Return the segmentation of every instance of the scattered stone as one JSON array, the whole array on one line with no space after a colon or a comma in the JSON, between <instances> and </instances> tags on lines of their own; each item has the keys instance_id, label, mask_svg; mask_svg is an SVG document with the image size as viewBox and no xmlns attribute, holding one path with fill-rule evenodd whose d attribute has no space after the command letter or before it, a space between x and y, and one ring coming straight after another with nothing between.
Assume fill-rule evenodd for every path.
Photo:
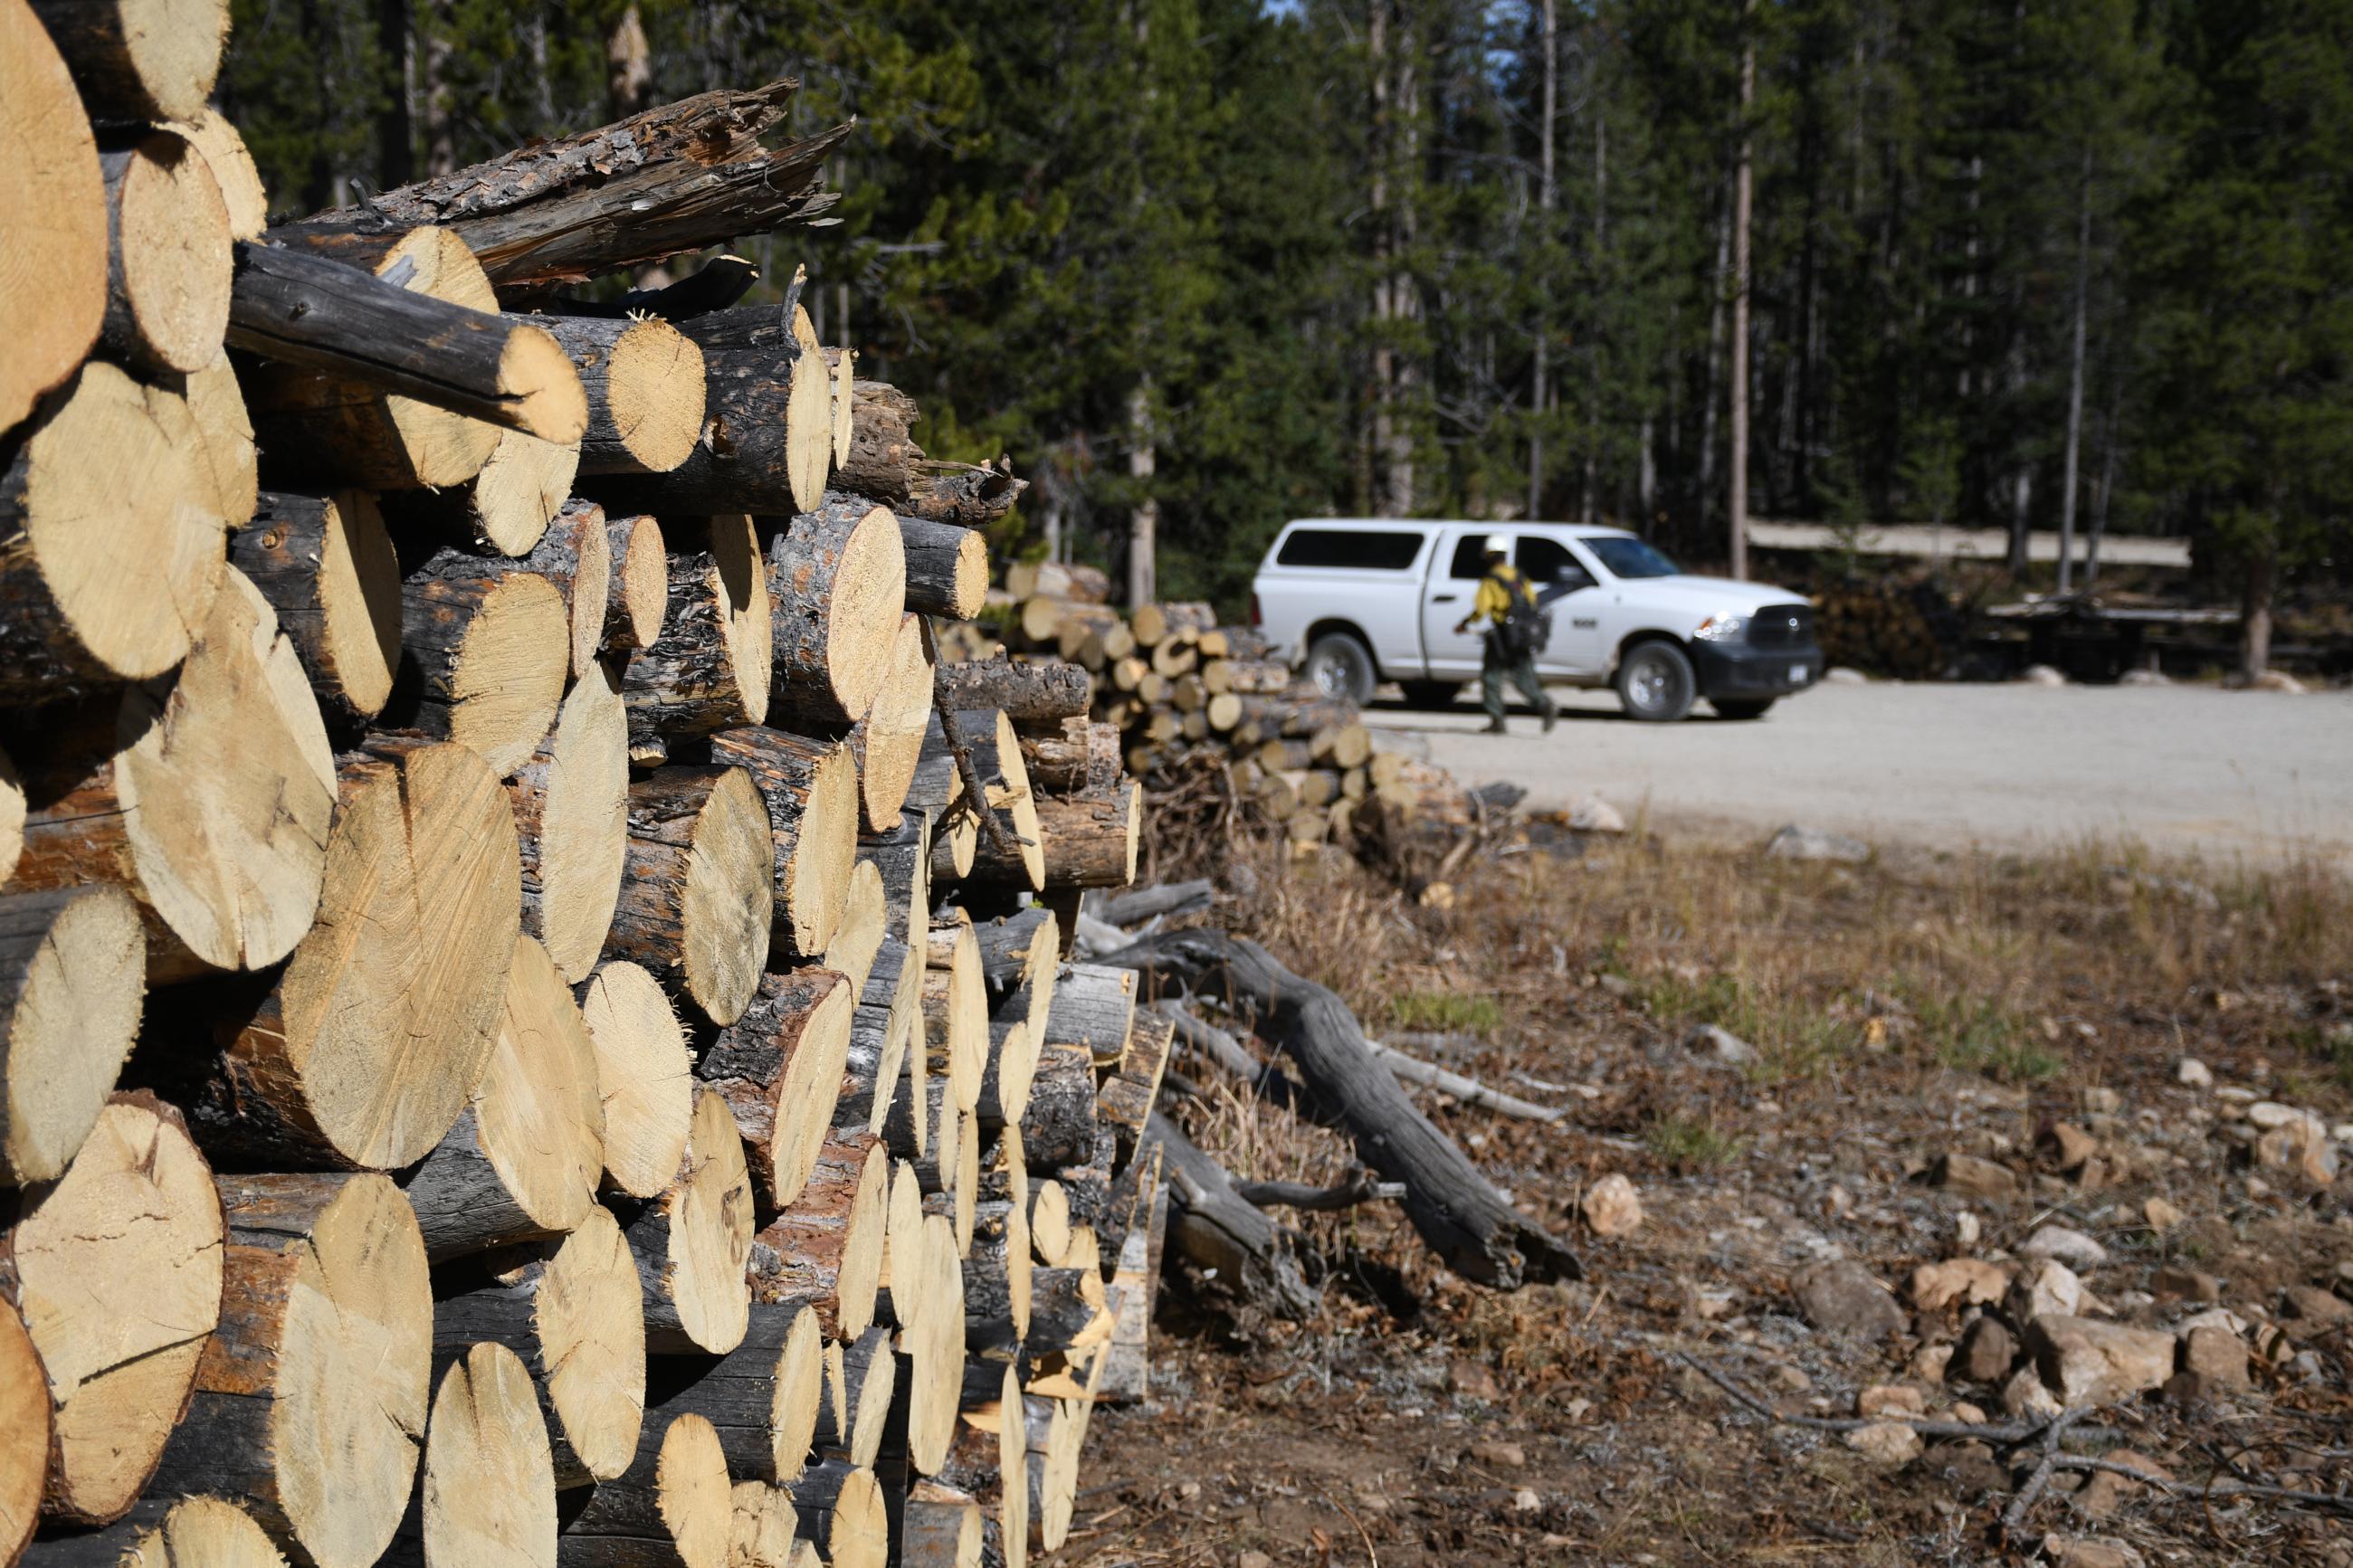
<instances>
[{"instance_id":1,"label":"scattered stone","mask_svg":"<svg viewBox=\"0 0 2353 1568\"><path fill-rule=\"evenodd\" d=\"M1644 1218L1637 1190L1631 1181L1622 1173L1612 1173L1603 1176L1584 1193L1578 1209L1588 1227L1599 1237L1615 1237L1629 1235L1640 1227Z\"/></svg>"},{"instance_id":2,"label":"scattered stone","mask_svg":"<svg viewBox=\"0 0 2353 1568\"><path fill-rule=\"evenodd\" d=\"M1847 1432L1844 1443L1873 1464L1891 1468L1901 1467L1919 1458L1924 1448L1923 1439L1911 1426L1898 1422L1879 1422Z\"/></svg>"},{"instance_id":3,"label":"scattered stone","mask_svg":"<svg viewBox=\"0 0 2353 1568\"><path fill-rule=\"evenodd\" d=\"M2017 1339L2002 1322L1989 1314L1978 1317L1963 1336L1948 1373L1977 1384L1997 1384L2008 1377L2017 1359L2019 1349Z\"/></svg>"},{"instance_id":4,"label":"scattered stone","mask_svg":"<svg viewBox=\"0 0 2353 1568\"><path fill-rule=\"evenodd\" d=\"M2105 1248L2092 1237L2067 1226L2047 1224L2037 1228L2017 1249L2023 1255L2031 1258L2053 1258L2077 1270L2088 1270L2105 1263L2109 1256Z\"/></svg>"},{"instance_id":5,"label":"scattered stone","mask_svg":"<svg viewBox=\"0 0 2353 1568\"><path fill-rule=\"evenodd\" d=\"M2220 1300L2223 1288L2217 1277L2180 1264L2168 1264L2159 1268L2151 1278L2150 1289L2158 1301L2214 1302Z\"/></svg>"},{"instance_id":6,"label":"scattered stone","mask_svg":"<svg viewBox=\"0 0 2353 1568\"><path fill-rule=\"evenodd\" d=\"M2000 1300L2010 1283L2010 1270L1999 1264L1974 1258L1958 1258L1916 1267L1910 1279L1910 1293L1916 1310L1934 1312L1953 1306L1990 1304Z\"/></svg>"},{"instance_id":7,"label":"scattered stone","mask_svg":"<svg viewBox=\"0 0 2353 1568\"><path fill-rule=\"evenodd\" d=\"M1738 1037L1715 1024L1699 1025L1685 1038L1686 1047L1726 1065L1742 1065L1755 1061L1757 1055L1755 1047Z\"/></svg>"},{"instance_id":8,"label":"scattered stone","mask_svg":"<svg viewBox=\"0 0 2353 1568\"><path fill-rule=\"evenodd\" d=\"M1907 1320L1891 1294L1864 1268L1852 1260L1841 1259L1817 1264L1795 1276L1791 1285L1804 1318L1818 1331L1847 1334L1874 1340L1905 1328Z\"/></svg>"},{"instance_id":9,"label":"scattered stone","mask_svg":"<svg viewBox=\"0 0 2353 1568\"><path fill-rule=\"evenodd\" d=\"M2196 1373L2184 1371L2176 1373L2164 1385L2163 1398L2169 1406L2186 1413L2195 1413L2214 1403L2219 1397L2221 1392L2212 1381Z\"/></svg>"},{"instance_id":10,"label":"scattered stone","mask_svg":"<svg viewBox=\"0 0 2353 1568\"><path fill-rule=\"evenodd\" d=\"M2185 1334L2197 1327L2219 1327L2235 1337L2243 1337L2251 1327L2245 1319L2226 1308L2213 1307L2182 1321L2176 1328L2177 1333Z\"/></svg>"},{"instance_id":11,"label":"scattered stone","mask_svg":"<svg viewBox=\"0 0 2353 1568\"><path fill-rule=\"evenodd\" d=\"M1588 796L1570 809L1567 825L1574 832L1602 835L1622 835L1628 831L1628 825L1620 813L1609 805L1597 797Z\"/></svg>"},{"instance_id":12,"label":"scattered stone","mask_svg":"<svg viewBox=\"0 0 2353 1568\"><path fill-rule=\"evenodd\" d=\"M2284 1126L2304 1117L2306 1113L2277 1101L2261 1100L2246 1106L2244 1113L2245 1120L2260 1129L2269 1130Z\"/></svg>"},{"instance_id":13,"label":"scattered stone","mask_svg":"<svg viewBox=\"0 0 2353 1568\"><path fill-rule=\"evenodd\" d=\"M2162 1197L2151 1197L2145 1202L2143 1208L2145 1220L2153 1231L2161 1235L2168 1232L2186 1221L2187 1215L2178 1206Z\"/></svg>"},{"instance_id":14,"label":"scattered stone","mask_svg":"<svg viewBox=\"0 0 2353 1568\"><path fill-rule=\"evenodd\" d=\"M1883 1417L1925 1417L1926 1411L1926 1400L1919 1390L1902 1384L1883 1384L1863 1388L1856 1395L1856 1414L1863 1418Z\"/></svg>"},{"instance_id":15,"label":"scattered stone","mask_svg":"<svg viewBox=\"0 0 2353 1568\"><path fill-rule=\"evenodd\" d=\"M2018 1176L2005 1166L1977 1156L1950 1152L1938 1155L1928 1170L1927 1179L1930 1185L1979 1198L2000 1198L2011 1195L2018 1190Z\"/></svg>"},{"instance_id":16,"label":"scattered stone","mask_svg":"<svg viewBox=\"0 0 2353 1568\"><path fill-rule=\"evenodd\" d=\"M1854 837L1793 823L1778 831L1767 843L1765 853L1770 858L1807 861L1861 863L1872 858L1871 846Z\"/></svg>"},{"instance_id":17,"label":"scattered stone","mask_svg":"<svg viewBox=\"0 0 2353 1568\"><path fill-rule=\"evenodd\" d=\"M1980 1239L1981 1225L1977 1215L1970 1211L1963 1210L1954 1215L1954 1231L1956 1243L1964 1248L1975 1247Z\"/></svg>"},{"instance_id":18,"label":"scattered stone","mask_svg":"<svg viewBox=\"0 0 2353 1568\"><path fill-rule=\"evenodd\" d=\"M1952 1409L1952 1418L1957 1422L1979 1425L1987 1424L1989 1419L1987 1412L1979 1406L1965 1401L1954 1403Z\"/></svg>"},{"instance_id":19,"label":"scattered stone","mask_svg":"<svg viewBox=\"0 0 2353 1568\"><path fill-rule=\"evenodd\" d=\"M1500 1390L1492 1371L1483 1364L1467 1361L1457 1361L1451 1366L1450 1375L1452 1388L1459 1394L1491 1402L1500 1398Z\"/></svg>"},{"instance_id":20,"label":"scattered stone","mask_svg":"<svg viewBox=\"0 0 2353 1568\"><path fill-rule=\"evenodd\" d=\"M1913 1356L1911 1365L1914 1375L1927 1383L1940 1384L1945 1381L1946 1373L1955 1352L1951 1344L1934 1344L1922 1346Z\"/></svg>"},{"instance_id":21,"label":"scattered stone","mask_svg":"<svg viewBox=\"0 0 2353 1568\"><path fill-rule=\"evenodd\" d=\"M1525 1513L1538 1511L1542 1507L1542 1500L1538 1494L1531 1489L1522 1488L1514 1493L1513 1503L1514 1511Z\"/></svg>"},{"instance_id":22,"label":"scattered stone","mask_svg":"<svg viewBox=\"0 0 2353 1568\"><path fill-rule=\"evenodd\" d=\"M1863 672L1850 667L1835 666L1827 669L1822 676L1822 682L1826 684L1851 685L1862 685L1870 683L1870 678Z\"/></svg>"},{"instance_id":23,"label":"scattered stone","mask_svg":"<svg viewBox=\"0 0 2353 1568\"><path fill-rule=\"evenodd\" d=\"M2120 687L2145 688L2168 687L2175 683L2160 670L2140 668L2137 668L2121 672L2117 683Z\"/></svg>"},{"instance_id":24,"label":"scattered stone","mask_svg":"<svg viewBox=\"0 0 2353 1568\"><path fill-rule=\"evenodd\" d=\"M2210 1390L2240 1391L2251 1387L2248 1351L2242 1340L2219 1326L2206 1325L2193 1328L2180 1337L2182 1370L2200 1378Z\"/></svg>"},{"instance_id":25,"label":"scattered stone","mask_svg":"<svg viewBox=\"0 0 2353 1568\"><path fill-rule=\"evenodd\" d=\"M1800 1393L1809 1391L1812 1385L1808 1374L1793 1364L1785 1363L1778 1364L1773 1370L1769 1380L1775 1387L1787 1392Z\"/></svg>"},{"instance_id":26,"label":"scattered stone","mask_svg":"<svg viewBox=\"0 0 2353 1568\"><path fill-rule=\"evenodd\" d=\"M2288 1172L2314 1188L2325 1188L2335 1181L2338 1168L2337 1154L2325 1125L2308 1114L2297 1113L2292 1121L2263 1132L2255 1144L2255 1160L2264 1167Z\"/></svg>"},{"instance_id":27,"label":"scattered stone","mask_svg":"<svg viewBox=\"0 0 2353 1568\"><path fill-rule=\"evenodd\" d=\"M2175 1342L2170 1334L2053 1313L2029 1323L2025 1339L2038 1373L2066 1406L2110 1404L2163 1385L2174 1372Z\"/></svg>"},{"instance_id":28,"label":"scattered stone","mask_svg":"<svg viewBox=\"0 0 2353 1568\"><path fill-rule=\"evenodd\" d=\"M2038 1149L2054 1169L2063 1173L2080 1171L2099 1152L2099 1141L2090 1131L2070 1123L2052 1123L2037 1139Z\"/></svg>"},{"instance_id":29,"label":"scattered stone","mask_svg":"<svg viewBox=\"0 0 2353 1568\"><path fill-rule=\"evenodd\" d=\"M2044 1538L2043 1552L2054 1568L2145 1568L2145 1560L2137 1551L2123 1542L2107 1538L2074 1538L2054 1535Z\"/></svg>"},{"instance_id":30,"label":"scattered stone","mask_svg":"<svg viewBox=\"0 0 2353 1568\"><path fill-rule=\"evenodd\" d=\"M2072 1500L2074 1509L2089 1517L2101 1520L2110 1519L2128 1498L2146 1489L2143 1482L2112 1471L2094 1471ZM2117 1448L2103 1457L2110 1462L2129 1467L2157 1481L2171 1480L2170 1473L2157 1462L2129 1449Z\"/></svg>"},{"instance_id":31,"label":"scattered stone","mask_svg":"<svg viewBox=\"0 0 2353 1568\"><path fill-rule=\"evenodd\" d=\"M2085 1294L2080 1279L2065 1265L2054 1259L2047 1259L2016 1283L2009 1296L2010 1315L2022 1324L2044 1316L2071 1317L2078 1315L2084 1306Z\"/></svg>"},{"instance_id":32,"label":"scattered stone","mask_svg":"<svg viewBox=\"0 0 2353 1568\"><path fill-rule=\"evenodd\" d=\"M2083 1089L2080 1100L2088 1114L2100 1116L2114 1116L2121 1110L2122 1100L2119 1091L2111 1087L2094 1086ZM2079 1025L2079 1030L2090 1027L2086 1025Z\"/></svg>"},{"instance_id":33,"label":"scattered stone","mask_svg":"<svg viewBox=\"0 0 2353 1568\"><path fill-rule=\"evenodd\" d=\"M2053 667L2044 664L2028 666L2017 678L2017 683L2038 687L2055 688L2067 686L2068 680L2064 674Z\"/></svg>"},{"instance_id":34,"label":"scattered stone","mask_svg":"<svg viewBox=\"0 0 2353 1568\"><path fill-rule=\"evenodd\" d=\"M2034 1366L2031 1363L2021 1367L2003 1386L2001 1399L2005 1412L2014 1418L2028 1419L2056 1414L2063 1407L2061 1402L2042 1383Z\"/></svg>"},{"instance_id":35,"label":"scattered stone","mask_svg":"<svg viewBox=\"0 0 2353 1568\"><path fill-rule=\"evenodd\" d=\"M2215 1081L2211 1070L2200 1058L2186 1057L2178 1061L2176 1071L2177 1082L2186 1087L2211 1089Z\"/></svg>"},{"instance_id":36,"label":"scattered stone","mask_svg":"<svg viewBox=\"0 0 2353 1568\"><path fill-rule=\"evenodd\" d=\"M1472 1443L1469 1451L1472 1457L1480 1462L1500 1468L1514 1469L1524 1468L1527 1463L1525 1451L1521 1445L1509 1441L1490 1439Z\"/></svg>"},{"instance_id":37,"label":"scattered stone","mask_svg":"<svg viewBox=\"0 0 2353 1568\"><path fill-rule=\"evenodd\" d=\"M1273 1559L1267 1553L1255 1550L1241 1552L1237 1560L1237 1568L1274 1568Z\"/></svg>"},{"instance_id":38,"label":"scattered stone","mask_svg":"<svg viewBox=\"0 0 2353 1568\"><path fill-rule=\"evenodd\" d=\"M2297 1322L2298 1337L2307 1337L2353 1320L2353 1306L2327 1289L2306 1285L2291 1285L2282 1292L2282 1310Z\"/></svg>"}]
</instances>

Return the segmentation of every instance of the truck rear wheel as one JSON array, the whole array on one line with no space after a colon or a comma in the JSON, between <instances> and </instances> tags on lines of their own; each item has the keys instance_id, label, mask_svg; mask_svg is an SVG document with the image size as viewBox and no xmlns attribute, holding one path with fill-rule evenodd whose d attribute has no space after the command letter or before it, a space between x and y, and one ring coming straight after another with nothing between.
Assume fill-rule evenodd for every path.
<instances>
[{"instance_id":1,"label":"truck rear wheel","mask_svg":"<svg viewBox=\"0 0 2353 1568\"><path fill-rule=\"evenodd\" d=\"M1776 700L1771 698L1742 700L1720 699L1712 698L1709 702L1720 718L1730 721L1749 721L1760 718L1774 705Z\"/></svg>"},{"instance_id":2,"label":"truck rear wheel","mask_svg":"<svg viewBox=\"0 0 2353 1568\"><path fill-rule=\"evenodd\" d=\"M1635 720L1651 722L1672 722L1686 717L1697 699L1697 680L1690 658L1674 643L1660 640L1641 643L1628 651L1620 661L1615 682L1625 712Z\"/></svg>"},{"instance_id":3,"label":"truck rear wheel","mask_svg":"<svg viewBox=\"0 0 2353 1568\"><path fill-rule=\"evenodd\" d=\"M1421 709L1443 709L1452 706L1461 689L1461 684L1456 681L1403 681L1401 688L1405 700L1409 706Z\"/></svg>"},{"instance_id":4,"label":"truck rear wheel","mask_svg":"<svg viewBox=\"0 0 2353 1568\"><path fill-rule=\"evenodd\" d=\"M1327 699L1348 701L1360 707L1369 702L1378 676L1370 650L1354 635L1344 632L1330 632L1315 639L1309 648L1303 672L1307 679Z\"/></svg>"}]
</instances>

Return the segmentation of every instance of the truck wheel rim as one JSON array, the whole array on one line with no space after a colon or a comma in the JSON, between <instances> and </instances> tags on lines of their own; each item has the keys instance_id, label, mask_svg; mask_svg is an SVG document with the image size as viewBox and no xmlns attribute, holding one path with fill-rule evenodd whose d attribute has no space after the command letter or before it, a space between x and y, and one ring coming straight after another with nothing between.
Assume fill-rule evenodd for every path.
<instances>
[{"instance_id":1,"label":"truck wheel rim","mask_svg":"<svg viewBox=\"0 0 2353 1568\"><path fill-rule=\"evenodd\" d=\"M1631 681L1638 705L1646 709L1653 709L1662 706L1668 684L1667 673L1655 660L1644 659L1638 664Z\"/></svg>"}]
</instances>

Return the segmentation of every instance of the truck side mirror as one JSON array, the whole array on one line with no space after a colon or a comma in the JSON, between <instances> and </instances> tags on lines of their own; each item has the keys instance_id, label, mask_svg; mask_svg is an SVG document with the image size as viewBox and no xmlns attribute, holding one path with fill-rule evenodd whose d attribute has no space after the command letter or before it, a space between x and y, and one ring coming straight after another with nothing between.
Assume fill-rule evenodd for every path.
<instances>
[{"instance_id":1,"label":"truck side mirror","mask_svg":"<svg viewBox=\"0 0 2353 1568\"><path fill-rule=\"evenodd\" d=\"M1557 571L1554 580L1556 584L1567 589L1580 589L1593 584L1593 579L1586 570L1574 563L1565 563Z\"/></svg>"}]
</instances>

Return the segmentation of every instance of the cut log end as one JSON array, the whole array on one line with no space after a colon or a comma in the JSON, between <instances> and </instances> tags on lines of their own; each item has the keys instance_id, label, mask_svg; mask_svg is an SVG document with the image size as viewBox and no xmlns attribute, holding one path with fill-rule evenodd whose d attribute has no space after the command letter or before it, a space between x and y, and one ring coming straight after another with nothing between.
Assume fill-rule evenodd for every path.
<instances>
[{"instance_id":1,"label":"cut log end","mask_svg":"<svg viewBox=\"0 0 2353 1568\"><path fill-rule=\"evenodd\" d=\"M554 720L568 666L568 616L560 592L544 578L526 572L505 575L490 587L464 631L446 684L448 736L480 754L501 777L512 774L533 753Z\"/></svg>"},{"instance_id":2,"label":"cut log end","mask_svg":"<svg viewBox=\"0 0 2353 1568\"><path fill-rule=\"evenodd\" d=\"M859 721L851 737L858 754L865 826L871 831L887 831L899 826L900 815L922 759L923 740L932 711L934 667L923 644L920 616L903 615L888 652L884 678L865 717Z\"/></svg>"},{"instance_id":3,"label":"cut log end","mask_svg":"<svg viewBox=\"0 0 2353 1568\"><path fill-rule=\"evenodd\" d=\"M111 245L108 309L101 339L111 350L153 370L187 374L217 361L228 322L232 258L229 217L209 163L190 144L170 130L153 131L131 147L103 153Z\"/></svg>"},{"instance_id":4,"label":"cut log end","mask_svg":"<svg viewBox=\"0 0 2353 1568\"><path fill-rule=\"evenodd\" d=\"M259 239L268 226L268 195L250 152L232 122L216 110L206 107L193 117L174 121L169 128L190 142L204 158L215 176L227 215L232 239L245 241Z\"/></svg>"},{"instance_id":5,"label":"cut log end","mask_svg":"<svg viewBox=\"0 0 2353 1568\"><path fill-rule=\"evenodd\" d=\"M627 1229L646 1286L649 1345L657 1350L697 1351L722 1355L740 1343L746 1331L750 1299L747 1268L754 1229L754 1205L750 1177L735 1121L724 1097L706 1087L698 1089L685 1155L671 1185Z\"/></svg>"},{"instance_id":6,"label":"cut log end","mask_svg":"<svg viewBox=\"0 0 2353 1568\"><path fill-rule=\"evenodd\" d=\"M702 349L664 320L649 318L630 324L616 341L607 370L608 412L617 437L643 473L664 473L685 462L701 436L705 410L704 363Z\"/></svg>"},{"instance_id":7,"label":"cut log end","mask_svg":"<svg viewBox=\"0 0 2353 1568\"><path fill-rule=\"evenodd\" d=\"M688 992L714 1022L728 1023L740 1016L754 995L768 952L772 844L765 805L744 770L726 769L698 816L681 902L682 950L681 965Z\"/></svg>"},{"instance_id":8,"label":"cut log end","mask_svg":"<svg viewBox=\"0 0 2353 1568\"><path fill-rule=\"evenodd\" d=\"M691 1413L677 1416L664 1435L656 1470L659 1517L671 1536L681 1568L726 1568L733 1520L732 1487L720 1438L708 1420Z\"/></svg>"},{"instance_id":9,"label":"cut log end","mask_svg":"<svg viewBox=\"0 0 2353 1568\"><path fill-rule=\"evenodd\" d=\"M518 1356L502 1344L475 1343L445 1374L431 1407L419 1503L422 1552L426 1563L494 1562L505 1568L554 1568L557 1534L554 1479L548 1434L530 1374Z\"/></svg>"},{"instance_id":10,"label":"cut log end","mask_svg":"<svg viewBox=\"0 0 2353 1568\"><path fill-rule=\"evenodd\" d=\"M560 344L550 334L533 326L512 331L501 355L498 372L498 392L513 405L517 428L543 441L573 447L575 464L577 445L587 426L587 401L576 370Z\"/></svg>"},{"instance_id":11,"label":"cut log end","mask_svg":"<svg viewBox=\"0 0 2353 1568\"><path fill-rule=\"evenodd\" d=\"M617 903L627 848L628 724L616 674L602 662L593 661L563 700L554 730L511 784L522 855L524 929L540 939L567 984L586 980L594 969Z\"/></svg>"},{"instance_id":12,"label":"cut log end","mask_svg":"<svg viewBox=\"0 0 2353 1568\"><path fill-rule=\"evenodd\" d=\"M533 1295L534 1329L549 1400L559 1434L583 1469L595 1480L609 1480L626 1471L638 1447L646 1379L645 1332L639 1279L630 1249L611 1213L601 1206L591 1206L584 1223L557 1247Z\"/></svg>"},{"instance_id":13,"label":"cut log end","mask_svg":"<svg viewBox=\"0 0 2353 1568\"><path fill-rule=\"evenodd\" d=\"M611 520L607 524L613 574L608 598L605 645L609 648L638 648L651 646L660 633L668 601L668 573L662 531L658 521L649 515Z\"/></svg>"},{"instance_id":14,"label":"cut log end","mask_svg":"<svg viewBox=\"0 0 2353 1568\"><path fill-rule=\"evenodd\" d=\"M15 1185L54 1179L62 1173L97 1121L138 1028L144 989L145 945L136 907L120 889L101 886L0 897L0 1181Z\"/></svg>"},{"instance_id":15,"label":"cut log end","mask_svg":"<svg viewBox=\"0 0 2353 1568\"><path fill-rule=\"evenodd\" d=\"M37 1525L52 1435L52 1409L46 1373L16 1306L0 1298L0 1430L11 1434L11 1441L0 1447L0 1561L15 1562Z\"/></svg>"},{"instance_id":16,"label":"cut log end","mask_svg":"<svg viewBox=\"0 0 2353 1568\"><path fill-rule=\"evenodd\" d=\"M227 0L113 0L102 5L65 0L34 0L33 9L48 26L85 95L110 119L185 120L201 113L216 80L229 23Z\"/></svg>"},{"instance_id":17,"label":"cut log end","mask_svg":"<svg viewBox=\"0 0 2353 1568\"><path fill-rule=\"evenodd\" d=\"M0 334L8 348L0 357L0 431L23 421L41 396L69 379L92 346L106 309L108 242L102 183L94 135L71 77L42 24L23 3L0 5L0 138L13 152L0 170L0 211L10 213L10 283L0 290Z\"/></svg>"},{"instance_id":18,"label":"cut log end","mask_svg":"<svg viewBox=\"0 0 2353 1568\"><path fill-rule=\"evenodd\" d=\"M686 1034L665 993L651 973L633 962L612 962L601 965L585 987L581 1009L596 1055L605 1131L604 1152L607 1182L620 1192L639 1198L656 1197L675 1176L684 1156L694 1102L694 1079Z\"/></svg>"},{"instance_id":19,"label":"cut log end","mask_svg":"<svg viewBox=\"0 0 2353 1568\"><path fill-rule=\"evenodd\" d=\"M391 695L400 654L403 595L398 562L375 500L368 491L346 490L325 498L279 492L257 496L245 510L253 521L232 535L231 559L277 610L323 711L347 723L375 719Z\"/></svg>"},{"instance_id":20,"label":"cut log end","mask_svg":"<svg viewBox=\"0 0 2353 1568\"><path fill-rule=\"evenodd\" d=\"M472 480L470 495L465 498L466 521L481 539L500 553L518 557L530 553L569 498L577 471L579 458L576 444L554 441L518 430L500 431L494 449Z\"/></svg>"},{"instance_id":21,"label":"cut log end","mask_svg":"<svg viewBox=\"0 0 2353 1568\"><path fill-rule=\"evenodd\" d=\"M888 933L889 899L881 870L871 860L860 859L850 865L839 922L824 951L824 965L846 976L853 997L861 994L881 945Z\"/></svg>"},{"instance_id":22,"label":"cut log end","mask_svg":"<svg viewBox=\"0 0 2353 1568\"><path fill-rule=\"evenodd\" d=\"M905 557L896 518L885 508L868 509L843 542L828 604L828 635L824 653L828 680L840 700L846 717L854 721L870 710L888 674L905 607Z\"/></svg>"}]
</instances>

